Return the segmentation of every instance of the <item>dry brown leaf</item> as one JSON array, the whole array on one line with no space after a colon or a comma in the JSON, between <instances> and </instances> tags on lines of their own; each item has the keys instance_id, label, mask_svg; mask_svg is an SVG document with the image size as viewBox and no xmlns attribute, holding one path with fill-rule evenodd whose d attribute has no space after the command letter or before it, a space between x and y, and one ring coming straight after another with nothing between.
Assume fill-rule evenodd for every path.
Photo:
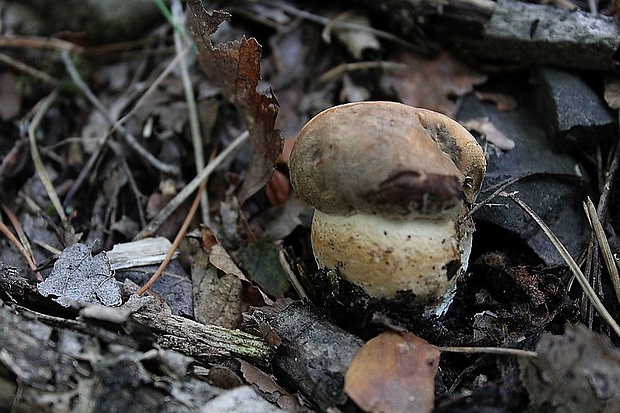
<instances>
[{"instance_id":1,"label":"dry brown leaf","mask_svg":"<svg viewBox=\"0 0 620 413\"><path fill-rule=\"evenodd\" d=\"M461 96L473 90L473 86L484 82L488 79L486 75L458 61L446 52L442 52L436 59L428 59L409 53L402 53L391 59L396 62L403 63L409 66L409 70L384 76L388 85L398 97L401 102L416 107L420 107L437 111L451 117L455 116L457 107L450 97Z\"/></svg>"},{"instance_id":2,"label":"dry brown leaf","mask_svg":"<svg viewBox=\"0 0 620 413\"><path fill-rule=\"evenodd\" d=\"M261 47L255 38L243 38L214 46L211 41L210 37L222 22L230 18L230 14L220 11L215 11L211 14L207 13L200 0L189 0L188 5L188 22L199 51L198 59L206 75L212 82L221 87L226 98L235 105L243 117L249 132L253 148L252 161L248 169L245 179L238 195L242 203L264 186L272 173L275 162L282 149L282 141L279 130L274 129L279 106L277 100L270 90L267 95L256 91L260 78L260 67Z\"/></svg>"},{"instance_id":3,"label":"dry brown leaf","mask_svg":"<svg viewBox=\"0 0 620 413\"><path fill-rule=\"evenodd\" d=\"M429 344L424 340L409 332L400 334L395 332L385 332L367 342L356 354L349 367L345 377L344 392L362 409L369 412L395 413L399 412L422 413L433 411L435 378L438 366L440 353L436 347Z\"/></svg>"}]
</instances>

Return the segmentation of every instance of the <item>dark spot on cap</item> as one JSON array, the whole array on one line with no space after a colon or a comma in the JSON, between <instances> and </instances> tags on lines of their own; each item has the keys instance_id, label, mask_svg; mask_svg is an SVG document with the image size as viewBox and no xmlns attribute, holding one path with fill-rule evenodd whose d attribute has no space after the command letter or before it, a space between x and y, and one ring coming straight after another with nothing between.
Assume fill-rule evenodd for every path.
<instances>
[{"instance_id":1,"label":"dark spot on cap","mask_svg":"<svg viewBox=\"0 0 620 413\"><path fill-rule=\"evenodd\" d=\"M417 211L423 213L436 213L453 208L461 197L462 191L460 180L457 176L430 174L423 175L414 171L403 171L392 176L381 183L378 190L370 191L363 195L364 199L377 205L396 206L398 210L409 212Z\"/></svg>"}]
</instances>

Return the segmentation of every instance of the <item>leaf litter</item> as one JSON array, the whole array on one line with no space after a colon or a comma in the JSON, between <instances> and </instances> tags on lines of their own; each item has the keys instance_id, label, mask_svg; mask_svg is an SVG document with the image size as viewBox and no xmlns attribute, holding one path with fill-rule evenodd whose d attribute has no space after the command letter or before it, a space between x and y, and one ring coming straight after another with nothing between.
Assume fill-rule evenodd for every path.
<instances>
[{"instance_id":1,"label":"leaf litter","mask_svg":"<svg viewBox=\"0 0 620 413\"><path fill-rule=\"evenodd\" d=\"M287 14L286 1L270 1L271 9L255 2L230 9L237 19L243 7L252 8L254 16L245 18L244 33L252 33L259 21L277 33L258 30L264 50L255 38L245 38L214 45L211 37L229 17L225 12L206 13L199 1L190 1L188 18L199 49L198 59L210 83L195 75L199 99L208 98L214 105L214 135L208 141L215 152L246 127L251 135L252 149L227 160L208 180L214 231L220 237L205 261L215 281L228 278L244 281L229 297L231 306L241 304L248 285L262 293L257 284L274 297L291 296L285 287L266 287L267 283L280 280L272 242L281 239L296 273L313 272L312 260L308 260L308 239L303 237L308 220L308 209L289 191L286 156L279 158L276 175L271 175L282 144L275 126L280 104L289 143L305 119L328 106L358 99L393 99L454 115L462 102L461 97L476 92L478 100L490 100L501 110L514 110L516 103L509 95L484 95L475 88L490 75L460 62L453 54L443 53L432 60L406 51L386 48L383 40L351 30L339 31L338 22L346 22L352 14L329 11L318 6L312 12L334 16L325 27L313 26L295 14ZM562 271L553 268L496 266L478 263L467 281L470 289L457 298L469 306L463 315L453 315L467 331L460 337L433 335L433 342L461 343L473 339L479 344L533 348L542 331L559 332L573 306L558 274ZM136 230L120 224L140 222L134 210L145 207L143 200L157 195L157 183L171 180L175 190L182 188L187 177L171 179L130 162L107 181L115 183L115 190L101 184L111 162L108 154L101 157L89 180L92 185L68 205L72 221L89 237L105 236L105 250L130 239ZM511 363L500 359L493 363L467 364L442 357L442 376L429 371L399 377L397 369L385 369L386 383L405 384L396 401L407 401L417 389L428 396L436 386L441 399L474 400L490 387L497 384L497 393L509 399L521 390L510 387ZM120 293L104 253L93 255L91 244L77 244L64 250L46 281L38 285L38 291L67 307L73 301L111 305L120 304ZM187 152L183 140L186 122L178 79L170 78L170 84L158 89L153 99L137 109L128 126L134 135L141 137L151 152L183 168ZM59 195L85 160L52 146L58 141L50 135L36 138L46 145L42 153ZM141 87L140 65L123 61L119 65L127 72L99 83L97 92L102 94ZM505 152L513 152L514 142L499 122L478 117L469 127ZM415 346L413 337L384 333L377 342L389 335L394 340L380 344L377 358L363 358L351 366L365 371L392 359L386 355L399 346ZM10 178L24 175L24 151L16 143L0 167L1 195L11 194ZM618 380L600 369L586 373L567 371L589 381L583 392L594 391L595 402L616 399L604 384ZM546 360L558 358L539 346L539 362L532 377L550 377L561 383L562 367ZM570 398L570 392L559 392L550 399L546 381L529 383L534 402L546 407L548 402ZM558 341L555 351L560 354L572 339L586 346L610 349L595 339L583 339L567 330L565 342ZM201 299L224 308L214 295L225 296L234 290L220 289L218 283ZM34 99L19 95L2 117L18 116L19 107ZM48 206L47 196L39 191L28 191L30 205ZM380 403L389 403L388 393L367 382L360 388L379 392ZM605 90L610 105L617 108L615 83L609 82ZM404 370L424 358L423 352L396 364ZM60 130L80 136L80 126L63 120ZM373 59L380 58L410 70L391 70ZM611 371L618 366L612 350L603 358ZM503 288L510 277L519 284L510 297ZM287 337L267 341L272 347L287 346ZM109 132L105 124L91 130L97 138ZM47 115L47 124L61 121L58 110ZM77 156L89 151L77 145L66 151ZM320 73L330 73L331 68L339 68L335 76L319 81ZM98 197L93 209L90 191L110 193ZM133 101L129 92L120 99L112 93L106 99ZM227 325L233 328L240 325L238 311ZM8 139L0 138L0 150L11 149ZM509 264L507 251L491 251ZM470 320L480 320L483 313L487 330ZM419 386L406 383L413 377L425 382ZM273 93L261 79L261 74L275 87ZM38 241L35 246L39 254L46 246ZM368 29L372 29L373 20L361 22ZM433 408L428 398L422 412ZM544 273L533 286L530 278ZM13 85L16 81L10 77L0 79ZM293 57L284 67L277 62ZM162 196L162 208L174 194L169 198ZM355 48L350 47L361 39L367 39ZM185 313L188 318L199 319L196 314ZM452 386L448 396L443 385ZM198 363L207 363L197 353ZM64 156L73 161L63 165ZM479 385L487 379L491 386Z\"/></svg>"}]
</instances>

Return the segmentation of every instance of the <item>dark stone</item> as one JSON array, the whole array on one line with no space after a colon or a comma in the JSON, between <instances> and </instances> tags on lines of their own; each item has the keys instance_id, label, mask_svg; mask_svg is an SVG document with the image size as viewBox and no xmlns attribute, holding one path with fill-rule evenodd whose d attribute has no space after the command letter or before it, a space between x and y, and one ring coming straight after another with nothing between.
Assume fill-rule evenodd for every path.
<instances>
[{"instance_id":1,"label":"dark stone","mask_svg":"<svg viewBox=\"0 0 620 413\"><path fill-rule=\"evenodd\" d=\"M554 152L536 116L530 109L532 105L523 103L514 111L501 112L492 105L483 103L472 97L466 97L457 118L463 121L475 118L487 118L507 137L515 142L515 147L507 151L500 150L493 145L482 142L488 161L487 172L478 201L483 202L497 189L497 185L516 179L518 180L505 188L506 192L518 192L518 197L536 211L559 238L574 258L586 247L589 231L582 207L584 193L581 177L577 174L578 162L568 154ZM473 215L477 223L488 224L487 228L502 228L515 235L529 246L534 253L547 265L564 264L564 261L537 224L510 199L506 197L496 196ZM506 240L495 231L484 235L480 230L475 235L477 239L499 248Z\"/></svg>"},{"instance_id":2,"label":"dark stone","mask_svg":"<svg viewBox=\"0 0 620 413\"><path fill-rule=\"evenodd\" d=\"M618 128L617 118L608 107L601 97L579 76L565 71L551 68L540 68L533 73L536 84L537 105L545 131L556 147L563 150L572 148L576 146L589 146L599 143L612 137Z\"/></svg>"}]
</instances>

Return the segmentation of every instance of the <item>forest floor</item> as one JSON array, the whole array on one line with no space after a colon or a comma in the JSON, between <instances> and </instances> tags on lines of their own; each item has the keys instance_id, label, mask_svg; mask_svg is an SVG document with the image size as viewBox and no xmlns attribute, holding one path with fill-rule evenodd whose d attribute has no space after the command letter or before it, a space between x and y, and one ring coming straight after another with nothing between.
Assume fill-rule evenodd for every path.
<instances>
[{"instance_id":1,"label":"forest floor","mask_svg":"<svg viewBox=\"0 0 620 413\"><path fill-rule=\"evenodd\" d=\"M63 411L271 412L354 411L413 412L620 412L620 307L618 190L620 79L616 73L620 36L613 2L519 1L341 1L328 4L274 0L205 3L199 1L61 2L31 0L1 2L0 75L0 412ZM435 111L458 121L476 138L488 163L480 194L468 208L476 227L468 268L455 279L456 292L448 310L439 316L425 314L417 297L372 298L334 272L318 269L309 240L313 209L296 195L290 183L289 159L295 139L306 122L325 109L357 101L391 101ZM349 132L354 139L365 133L361 128Z\"/></svg>"}]
</instances>

